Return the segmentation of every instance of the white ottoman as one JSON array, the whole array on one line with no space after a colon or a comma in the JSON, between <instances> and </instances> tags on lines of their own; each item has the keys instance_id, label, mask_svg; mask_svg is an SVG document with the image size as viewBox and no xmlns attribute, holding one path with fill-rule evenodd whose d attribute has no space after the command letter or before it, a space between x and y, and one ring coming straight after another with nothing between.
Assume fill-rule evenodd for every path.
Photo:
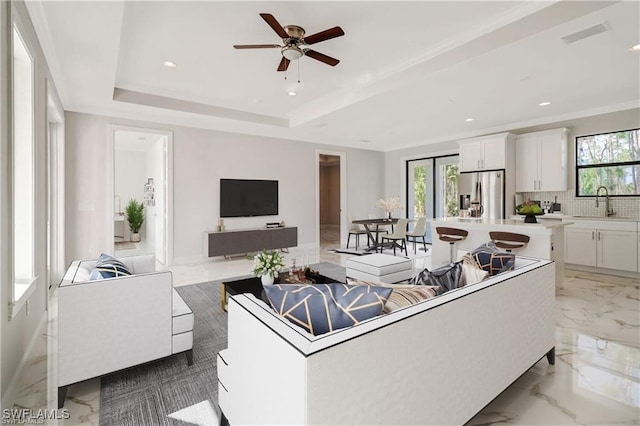
<instances>
[{"instance_id":1,"label":"white ottoman","mask_svg":"<svg viewBox=\"0 0 640 426\"><path fill-rule=\"evenodd\" d=\"M385 254L372 254L367 255L352 257L347 260L346 267L346 276L352 278L373 281L377 281L389 283L395 283L410 279L413 274L413 269L412 260Z\"/></svg>"}]
</instances>

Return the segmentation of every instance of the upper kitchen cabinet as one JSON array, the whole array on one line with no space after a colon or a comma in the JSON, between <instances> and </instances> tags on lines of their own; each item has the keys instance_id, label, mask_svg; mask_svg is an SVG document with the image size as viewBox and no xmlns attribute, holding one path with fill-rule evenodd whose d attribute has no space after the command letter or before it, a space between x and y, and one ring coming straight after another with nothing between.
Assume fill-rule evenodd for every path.
<instances>
[{"instance_id":1,"label":"upper kitchen cabinet","mask_svg":"<svg viewBox=\"0 0 640 426\"><path fill-rule=\"evenodd\" d=\"M500 134L492 135L458 141L460 148L460 159L459 166L460 172L480 171L485 170L508 169L508 162L509 152L515 136L509 133L504 133Z\"/></svg>"},{"instance_id":2,"label":"upper kitchen cabinet","mask_svg":"<svg viewBox=\"0 0 640 426\"><path fill-rule=\"evenodd\" d=\"M518 135L516 141L516 159L515 163L516 179L516 192L561 191L567 191L567 165L568 129L563 128Z\"/></svg>"}]
</instances>

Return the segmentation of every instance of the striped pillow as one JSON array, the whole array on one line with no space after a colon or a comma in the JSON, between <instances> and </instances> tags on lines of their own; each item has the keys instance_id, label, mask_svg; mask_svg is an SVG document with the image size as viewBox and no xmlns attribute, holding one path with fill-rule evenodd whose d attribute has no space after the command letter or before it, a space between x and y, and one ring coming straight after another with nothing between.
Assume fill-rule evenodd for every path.
<instances>
[{"instance_id":1,"label":"striped pillow","mask_svg":"<svg viewBox=\"0 0 640 426\"><path fill-rule=\"evenodd\" d=\"M353 285L368 285L378 287L391 288L392 292L382 312L386 314L397 310L429 299L437 296L437 286L396 284L392 284L379 282L372 282L351 278L347 278L347 283Z\"/></svg>"},{"instance_id":2,"label":"striped pillow","mask_svg":"<svg viewBox=\"0 0 640 426\"><path fill-rule=\"evenodd\" d=\"M132 275L132 273L127 266L117 259L109 255L102 253L98 259L89 277L90 280L97 280Z\"/></svg>"}]
</instances>

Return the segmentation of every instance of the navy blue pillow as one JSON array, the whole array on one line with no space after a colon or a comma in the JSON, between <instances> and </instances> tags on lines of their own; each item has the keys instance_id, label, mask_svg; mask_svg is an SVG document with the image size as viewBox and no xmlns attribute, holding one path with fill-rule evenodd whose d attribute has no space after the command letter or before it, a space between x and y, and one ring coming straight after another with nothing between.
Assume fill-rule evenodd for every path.
<instances>
[{"instance_id":1,"label":"navy blue pillow","mask_svg":"<svg viewBox=\"0 0 640 426\"><path fill-rule=\"evenodd\" d=\"M90 280L101 280L101 279L132 275L132 273L126 265L112 256L102 253L99 257L89 277Z\"/></svg>"},{"instance_id":2,"label":"navy blue pillow","mask_svg":"<svg viewBox=\"0 0 640 426\"><path fill-rule=\"evenodd\" d=\"M264 286L265 293L274 310L280 315L314 335L318 335L355 325L363 321L382 314L384 306L393 290L392 288L375 287L366 285L351 285L335 283L333 284L315 284L307 285L285 284Z\"/></svg>"},{"instance_id":3,"label":"navy blue pillow","mask_svg":"<svg viewBox=\"0 0 640 426\"><path fill-rule=\"evenodd\" d=\"M493 242L489 242L475 249L471 254L472 258L480 268L488 272L490 276L491 276L514 269L515 261L515 254L506 252L499 251Z\"/></svg>"}]
</instances>

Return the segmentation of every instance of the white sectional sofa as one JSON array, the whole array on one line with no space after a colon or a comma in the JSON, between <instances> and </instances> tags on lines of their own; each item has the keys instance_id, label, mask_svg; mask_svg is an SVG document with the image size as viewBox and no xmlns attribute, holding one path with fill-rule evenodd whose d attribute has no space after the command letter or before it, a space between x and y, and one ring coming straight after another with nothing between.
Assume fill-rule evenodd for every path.
<instances>
[{"instance_id":1,"label":"white sectional sofa","mask_svg":"<svg viewBox=\"0 0 640 426\"><path fill-rule=\"evenodd\" d=\"M546 355L549 363L554 364L555 327L554 322L555 287L555 265L551 261L517 257L515 270L500 274L481 282L450 291L442 295L369 320L352 327L317 336L311 335L274 313L270 307L250 294L240 294L229 297L228 318L228 348L220 352L217 364L219 383L219 404L225 421L233 425L263 424L312 424L335 425L382 424L463 425L526 371Z\"/></svg>"},{"instance_id":2,"label":"white sectional sofa","mask_svg":"<svg viewBox=\"0 0 640 426\"><path fill-rule=\"evenodd\" d=\"M179 353L185 353L190 366L193 362L193 332L194 314L173 287L171 271L155 272L155 258L152 254L117 258L132 271L134 275L90 281L89 276L97 260L75 261L71 263L58 289L58 405L62 408L68 386L78 382Z\"/></svg>"}]
</instances>

